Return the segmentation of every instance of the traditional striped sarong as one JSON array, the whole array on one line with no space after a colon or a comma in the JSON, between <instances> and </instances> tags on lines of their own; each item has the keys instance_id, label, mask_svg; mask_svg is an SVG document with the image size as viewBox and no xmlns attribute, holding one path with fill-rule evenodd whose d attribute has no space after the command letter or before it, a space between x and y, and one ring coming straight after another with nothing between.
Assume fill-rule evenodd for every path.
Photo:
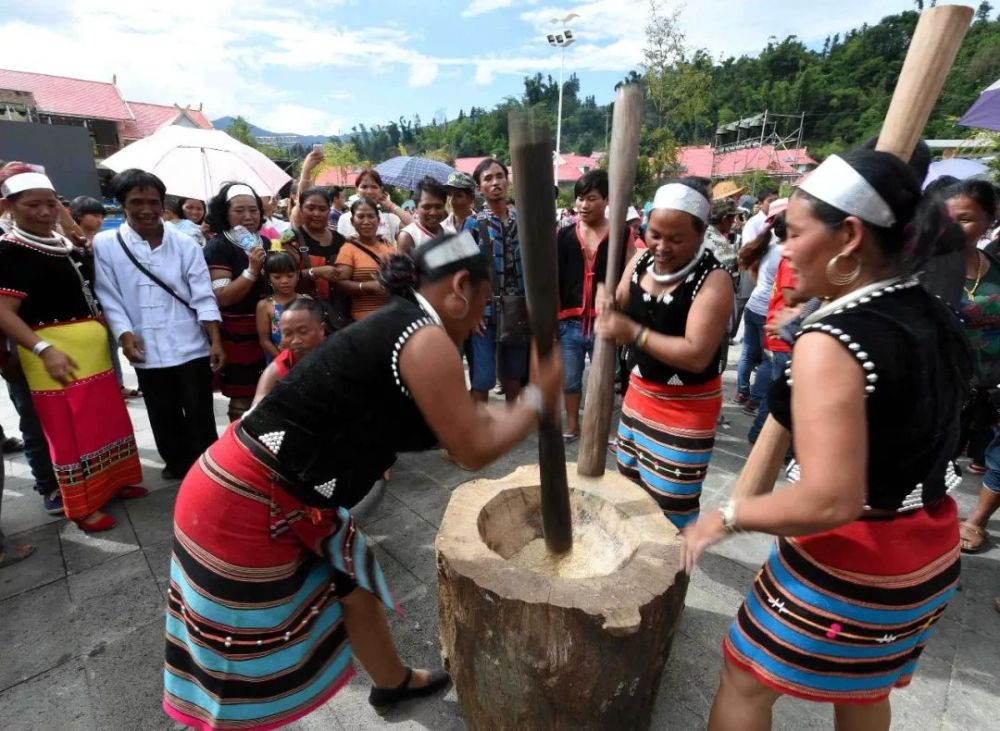
<instances>
[{"instance_id":1,"label":"traditional striped sarong","mask_svg":"<svg viewBox=\"0 0 1000 731\"><path fill-rule=\"evenodd\" d=\"M268 729L283 726L309 713L334 695L353 676L350 647L338 598L360 587L376 594L389 608L394 605L380 566L347 510L319 510L304 505L278 485L264 465L235 437L232 425L186 476L177 498L174 520L175 537L167 608L164 710L175 720L197 729Z\"/></svg>"},{"instance_id":2,"label":"traditional striped sarong","mask_svg":"<svg viewBox=\"0 0 1000 731\"><path fill-rule=\"evenodd\" d=\"M721 377L698 386L679 386L665 385L644 379L632 373L623 405L619 426L617 458L620 473L642 486L657 502L668 519L679 529L698 517L700 496L714 445L716 424L722 406Z\"/></svg>"},{"instance_id":3,"label":"traditional striped sarong","mask_svg":"<svg viewBox=\"0 0 1000 731\"><path fill-rule=\"evenodd\" d=\"M223 313L220 335L227 362L220 372L220 384L223 395L232 398L252 398L255 394L257 382L266 365L264 351L260 345L256 328L256 318L254 314L239 315Z\"/></svg>"},{"instance_id":4,"label":"traditional striped sarong","mask_svg":"<svg viewBox=\"0 0 1000 731\"><path fill-rule=\"evenodd\" d=\"M823 534L797 538L780 538L757 577L722 645L727 659L776 691L808 700L839 703L869 703L884 700L893 688L909 684L921 653L955 589L960 572L956 503L948 496L933 508L901 513L896 517L862 519Z\"/></svg>"},{"instance_id":5,"label":"traditional striped sarong","mask_svg":"<svg viewBox=\"0 0 1000 731\"><path fill-rule=\"evenodd\" d=\"M50 377L41 359L22 347L18 346L18 356L31 392L32 402L48 443L54 473L62 495L65 515L71 519L84 518L105 506L122 488L141 482L142 472L131 422L110 360L107 331L103 324L92 318L37 328L37 334L73 359L77 363L76 380L65 386Z\"/></svg>"}]
</instances>

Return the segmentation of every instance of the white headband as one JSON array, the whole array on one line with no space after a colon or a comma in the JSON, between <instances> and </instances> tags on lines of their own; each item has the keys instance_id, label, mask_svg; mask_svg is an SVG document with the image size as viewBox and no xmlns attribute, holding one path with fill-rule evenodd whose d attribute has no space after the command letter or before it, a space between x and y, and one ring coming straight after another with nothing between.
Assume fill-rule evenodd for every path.
<instances>
[{"instance_id":1,"label":"white headband","mask_svg":"<svg viewBox=\"0 0 1000 731\"><path fill-rule=\"evenodd\" d=\"M469 230L463 232L431 247L423 257L426 268L430 270L437 269L462 260L471 258L480 254L480 250Z\"/></svg>"},{"instance_id":2,"label":"white headband","mask_svg":"<svg viewBox=\"0 0 1000 731\"><path fill-rule=\"evenodd\" d=\"M664 209L684 211L697 218L704 223L708 221L711 205L707 198L692 188L679 183L672 183L660 187L656 192L653 202L653 209Z\"/></svg>"},{"instance_id":3,"label":"white headband","mask_svg":"<svg viewBox=\"0 0 1000 731\"><path fill-rule=\"evenodd\" d=\"M24 172L12 176L5 181L0 188L0 197L6 198L15 194L34 189L46 189L56 191L50 180L46 175L36 172Z\"/></svg>"},{"instance_id":4,"label":"white headband","mask_svg":"<svg viewBox=\"0 0 1000 731\"><path fill-rule=\"evenodd\" d=\"M896 223L896 219L890 207L869 182L848 163L842 158L836 155L831 155L807 177L800 187L801 190L845 213L855 216L868 223L885 228L891 227Z\"/></svg>"},{"instance_id":5,"label":"white headband","mask_svg":"<svg viewBox=\"0 0 1000 731\"><path fill-rule=\"evenodd\" d=\"M236 184L227 189L226 202L228 202L238 195L248 195L256 198L255 193L250 186L243 184Z\"/></svg>"}]
</instances>

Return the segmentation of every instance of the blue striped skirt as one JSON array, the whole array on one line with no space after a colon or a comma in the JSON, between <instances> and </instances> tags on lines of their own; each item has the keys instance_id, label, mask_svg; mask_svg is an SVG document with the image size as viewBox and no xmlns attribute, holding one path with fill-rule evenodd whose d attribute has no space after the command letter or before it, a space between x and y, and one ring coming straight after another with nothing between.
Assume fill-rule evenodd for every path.
<instances>
[{"instance_id":1,"label":"blue striped skirt","mask_svg":"<svg viewBox=\"0 0 1000 731\"><path fill-rule=\"evenodd\" d=\"M633 373L623 405L619 424L617 458L619 472L643 488L655 499L667 518L679 529L697 519L700 507L700 495L714 446L716 425L722 404L720 378L695 386L676 386L661 384L644 379Z\"/></svg>"},{"instance_id":2,"label":"blue striped skirt","mask_svg":"<svg viewBox=\"0 0 1000 731\"><path fill-rule=\"evenodd\" d=\"M813 701L840 703L867 703L883 701L894 688L908 685L920 656L957 585L960 570L956 508L953 499L947 497L936 506L889 518L862 519L827 533L799 538L780 538L752 586L722 645L727 660L781 693Z\"/></svg>"}]
</instances>

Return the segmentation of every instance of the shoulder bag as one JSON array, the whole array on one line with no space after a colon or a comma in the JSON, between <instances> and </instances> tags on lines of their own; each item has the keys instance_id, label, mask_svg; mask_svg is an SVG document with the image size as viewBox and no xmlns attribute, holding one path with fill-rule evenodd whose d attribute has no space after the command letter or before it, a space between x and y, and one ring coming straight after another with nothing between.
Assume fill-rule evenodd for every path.
<instances>
[{"instance_id":1,"label":"shoulder bag","mask_svg":"<svg viewBox=\"0 0 1000 731\"><path fill-rule=\"evenodd\" d=\"M120 233L116 232L117 240L123 251L135 267L154 283L187 308L194 316L197 322L199 316L197 310L191 306L191 304L178 295L173 289L142 265L126 245Z\"/></svg>"},{"instance_id":2,"label":"shoulder bag","mask_svg":"<svg viewBox=\"0 0 1000 731\"><path fill-rule=\"evenodd\" d=\"M480 219L479 224L481 246L485 244L488 248L487 252L489 272L494 293L492 301L496 343L518 345L528 343L530 334L526 297L522 295L509 295L504 293L504 273L496 271L495 254L486 219ZM501 246L506 249L506 240Z\"/></svg>"}]
</instances>

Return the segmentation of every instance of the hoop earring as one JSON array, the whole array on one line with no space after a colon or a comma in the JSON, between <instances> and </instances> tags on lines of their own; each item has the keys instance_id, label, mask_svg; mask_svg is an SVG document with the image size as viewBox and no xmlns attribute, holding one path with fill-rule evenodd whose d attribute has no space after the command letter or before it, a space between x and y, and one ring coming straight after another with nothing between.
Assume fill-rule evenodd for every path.
<instances>
[{"instance_id":1,"label":"hoop earring","mask_svg":"<svg viewBox=\"0 0 1000 731\"><path fill-rule=\"evenodd\" d=\"M463 295L452 293L448 295L449 299L453 297L462 300L464 307L461 313L456 313L452 311L450 305L448 308L448 313L453 319L460 320L465 318L469 314L470 308L469 300Z\"/></svg>"},{"instance_id":2,"label":"hoop earring","mask_svg":"<svg viewBox=\"0 0 1000 731\"><path fill-rule=\"evenodd\" d=\"M856 264L853 270L845 274L838 271L838 261L846 255L838 254L830 260L826 266L826 276L829 282L835 286L845 286L851 284L860 276L862 265L860 258L853 254L848 255L856 259Z\"/></svg>"}]
</instances>

